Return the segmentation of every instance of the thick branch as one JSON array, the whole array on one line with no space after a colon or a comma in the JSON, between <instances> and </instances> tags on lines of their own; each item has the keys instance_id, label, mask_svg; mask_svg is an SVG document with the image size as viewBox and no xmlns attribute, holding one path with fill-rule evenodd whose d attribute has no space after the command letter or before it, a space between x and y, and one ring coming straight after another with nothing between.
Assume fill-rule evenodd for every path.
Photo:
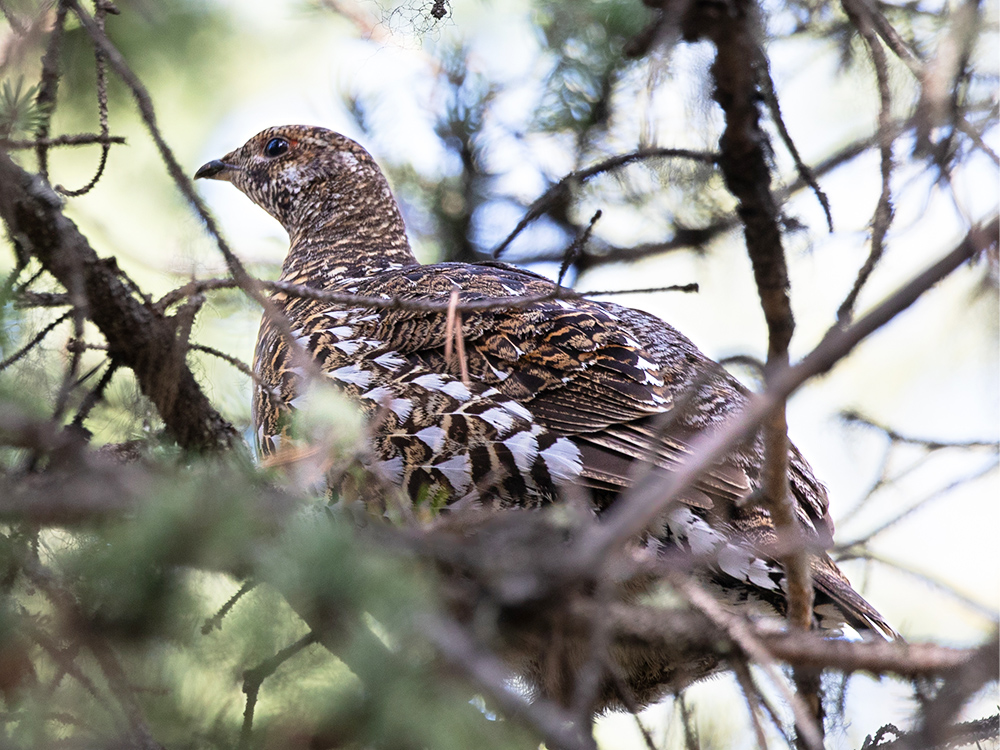
<instances>
[{"instance_id":1,"label":"thick branch","mask_svg":"<svg viewBox=\"0 0 1000 750\"><path fill-rule=\"evenodd\" d=\"M88 304L88 314L108 341L108 353L112 360L132 369L143 392L154 403L169 433L184 448L194 450L229 448L238 442L237 432L215 409L200 388L184 359L184 349L176 345L174 322L135 298L120 278L114 262L100 259L74 223L63 215L60 200L41 180L20 168L4 153L0 153L0 212L11 236L40 261L43 267L68 289L80 282Z\"/></svg>"}]
</instances>

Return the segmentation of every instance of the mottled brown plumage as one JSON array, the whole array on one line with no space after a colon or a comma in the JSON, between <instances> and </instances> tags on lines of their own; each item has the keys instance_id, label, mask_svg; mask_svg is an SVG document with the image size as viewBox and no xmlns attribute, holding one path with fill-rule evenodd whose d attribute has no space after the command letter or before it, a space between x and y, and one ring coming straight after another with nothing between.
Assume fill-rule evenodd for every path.
<instances>
[{"instance_id":1,"label":"mottled brown plumage","mask_svg":"<svg viewBox=\"0 0 1000 750\"><path fill-rule=\"evenodd\" d=\"M455 335L444 310L381 309L305 299L278 293L272 298L290 323L295 337L331 381L355 399L372 423L371 469L418 499L530 508L557 498L560 486L573 482L590 489L598 513L630 485L634 460L650 457L667 470L685 460L694 434L718 427L747 401L744 388L671 326L640 310L584 299L548 299L515 308L466 310L461 322L467 380L456 357L446 358L447 341ZM229 180L284 225L292 242L280 279L325 290L379 298L446 303L456 290L461 303L551 293L553 286L546 279L501 263L419 265L410 251L400 213L385 178L369 154L352 140L320 128L290 126L267 129L233 152L202 167L196 176ZM729 604L784 611L782 569L762 552L774 543L773 524L751 495L759 488L762 447L758 438L707 473L666 516L650 543L665 550L680 547L707 561L709 582ZM264 320L256 350L255 369L268 387L255 389L254 412L260 453L270 457L280 450L286 411L295 408L303 371L272 324ZM819 625L835 627L843 622L893 638L893 630L852 588L826 554L811 557ZM830 545L833 536L825 491L797 450L791 448L789 478L799 521L816 550ZM659 422L692 388L695 395L660 435ZM654 673L636 681L658 682Z\"/></svg>"}]
</instances>

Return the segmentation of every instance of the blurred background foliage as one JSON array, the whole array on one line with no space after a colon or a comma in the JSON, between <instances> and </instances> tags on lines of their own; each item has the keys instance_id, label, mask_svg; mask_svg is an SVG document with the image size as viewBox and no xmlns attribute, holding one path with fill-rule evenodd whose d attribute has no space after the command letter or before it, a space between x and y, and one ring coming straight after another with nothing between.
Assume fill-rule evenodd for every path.
<instances>
[{"instance_id":1,"label":"blurred background foliage","mask_svg":"<svg viewBox=\"0 0 1000 750\"><path fill-rule=\"evenodd\" d=\"M314 732L326 732L348 747L533 747L537 742L441 674L412 636L412 616L434 598L420 569L380 550L364 549L295 488L268 504L260 477L244 458L222 461L181 455L160 439L161 422L122 368L85 424L97 445L137 440L147 446L128 496L142 498L127 520L42 529L6 522L0 538L0 570L17 571L36 555L79 597L79 612L60 608L41 577L1 575L0 670L6 703L0 734L8 747L106 746L129 722L96 652L76 660L66 629L111 633L156 738L167 747L236 747L243 718L242 674L305 635L306 628L284 599L296 585L330 607L369 612L384 649L344 638L353 669L385 670L384 691L362 690L350 671L318 645L309 645L262 684L251 747L289 747ZM714 152L723 123L710 98L710 48L661 38L649 53L630 56L652 16L637 0L383 1L365 0L119 0L107 33L151 92L161 130L190 173L266 126L299 121L329 126L361 141L388 172L423 260L487 260L534 202L568 174L616 155L654 146ZM1000 577L997 548L998 264L994 256L962 269L790 403L791 436L829 485L847 572L863 592L907 637L954 645L976 644L995 627ZM600 209L603 215L566 277L579 290L621 290L698 281L698 295L621 293L613 299L656 313L689 335L709 356L763 359L767 339L731 198L712 165L691 159L650 158L563 184L503 256L555 278L565 249ZM831 201L834 232L771 128L777 191L783 191L796 330L792 356L807 353L829 326L868 252L868 230L879 192L878 153L872 147L880 100L868 54L838 3L784 1L762 3L770 71L788 130ZM893 184L896 215L884 258L858 301L862 311L955 244L972 222L995 210L997 199L997 3L877 2L910 47L929 61L962 32L959 20L973 6L979 19L955 102L985 150L946 123L935 128L922 152L913 114L922 89L902 63L890 55L891 117L900 124ZM223 260L170 180L124 86L110 76L110 128L128 144L111 148L106 173L95 189L65 206L100 254L112 257L154 299L192 278L225 275ZM36 0L3 0L7 24L0 24L0 137L29 138L38 121L31 102L52 10ZM702 747L752 747L746 718L728 708L739 689L721 678L644 712L658 747L681 747L681 712L692 708ZM0 406L46 417L60 387L73 323L64 319L41 344L0 372ZM227 185L202 187L234 248L258 276L276 277L287 241L279 227ZM67 27L52 134L97 130L94 48L72 19ZM832 747L860 747L865 735L910 711L908 685L854 676ZM249 361L260 311L239 292L212 292L195 325L193 340ZM18 305L17 289L38 270L0 253L0 362L8 359L61 313ZM250 379L221 359L193 350L188 357L211 401L249 437ZM53 149L51 181L75 189L93 176L99 148ZM642 746L629 717L608 716L596 730L603 748ZM250 577L258 582L207 635L200 628ZM18 697L28 650L46 699ZM34 460L23 450L0 446L0 466L12 473ZM88 387L102 374L100 350L82 356ZM23 644L24 621L51 647ZM968 710L979 716L997 701L990 693ZM30 285L34 292L60 291L43 276ZM755 385L754 370L734 364L734 373ZM30 151L17 159L33 170ZM101 343L88 323L85 339Z\"/></svg>"}]
</instances>

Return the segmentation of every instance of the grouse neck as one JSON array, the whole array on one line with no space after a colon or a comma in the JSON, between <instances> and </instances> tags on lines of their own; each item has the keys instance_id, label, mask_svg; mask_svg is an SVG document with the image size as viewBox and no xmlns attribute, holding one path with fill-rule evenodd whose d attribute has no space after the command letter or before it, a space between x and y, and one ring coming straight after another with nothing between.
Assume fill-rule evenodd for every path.
<instances>
[{"instance_id":1,"label":"grouse neck","mask_svg":"<svg viewBox=\"0 0 1000 750\"><path fill-rule=\"evenodd\" d=\"M290 248L283 265L281 280L321 288L329 288L348 278L369 276L382 271L417 264L409 245L404 224L396 202L386 186L384 194L374 199L372 195L332 196L321 205L304 206L304 211L286 226L290 236Z\"/></svg>"}]
</instances>

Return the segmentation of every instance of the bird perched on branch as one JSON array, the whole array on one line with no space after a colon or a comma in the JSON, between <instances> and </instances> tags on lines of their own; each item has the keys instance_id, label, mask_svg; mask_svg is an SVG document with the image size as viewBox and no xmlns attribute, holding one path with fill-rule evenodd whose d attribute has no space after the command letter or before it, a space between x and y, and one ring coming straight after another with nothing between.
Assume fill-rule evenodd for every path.
<instances>
[{"instance_id":1,"label":"bird perched on branch","mask_svg":"<svg viewBox=\"0 0 1000 750\"><path fill-rule=\"evenodd\" d=\"M285 226L291 242L280 280L322 291L318 299L280 291L271 298L288 323L286 331L265 315L253 364L262 382L255 390L254 415L260 452L266 457L280 451L288 411L294 409L308 373L288 336L310 356L318 371L353 398L370 421L372 471L404 489L413 500L504 507L535 507L554 501L566 485L587 488L597 513L607 508L632 484L635 462L651 461L667 471L690 459L692 438L719 427L746 404L746 389L672 327L648 313L611 303L557 296L555 286L544 278L502 263L420 265L411 252L400 211L381 170L363 147L341 135L318 127L288 126L266 129L234 151L199 168L196 177L229 181ZM784 571L765 550L774 548L775 532L768 513L758 501L763 450L759 437L738 448L710 469L664 513L648 542L660 550L683 550L701 559L713 590L732 607L785 611ZM833 539L826 492L794 446L789 451L789 484L797 518L808 542L818 626L846 624L892 638L892 628L851 586L823 550ZM643 692L638 697L654 697L655 685Z\"/></svg>"}]
</instances>

